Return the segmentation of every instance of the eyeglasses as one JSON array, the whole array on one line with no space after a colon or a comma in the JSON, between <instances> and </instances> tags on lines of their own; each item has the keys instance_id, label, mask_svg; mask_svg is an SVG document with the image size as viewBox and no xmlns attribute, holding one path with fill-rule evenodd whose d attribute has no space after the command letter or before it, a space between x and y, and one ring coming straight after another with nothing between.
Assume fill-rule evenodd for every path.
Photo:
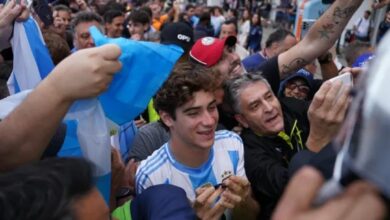
<instances>
[{"instance_id":1,"label":"eyeglasses","mask_svg":"<svg viewBox=\"0 0 390 220\"><path fill-rule=\"evenodd\" d=\"M302 93L307 94L310 92L310 88L307 85L299 84L293 82L289 82L286 84L286 88L287 88L291 90L296 90L294 89L298 88L298 91Z\"/></svg>"}]
</instances>

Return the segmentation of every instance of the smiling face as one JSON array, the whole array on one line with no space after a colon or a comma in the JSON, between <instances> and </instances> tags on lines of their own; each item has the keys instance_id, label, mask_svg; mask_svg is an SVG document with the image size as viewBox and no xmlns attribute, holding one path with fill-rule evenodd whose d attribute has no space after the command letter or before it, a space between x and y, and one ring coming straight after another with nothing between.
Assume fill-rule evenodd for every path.
<instances>
[{"instance_id":1,"label":"smiling face","mask_svg":"<svg viewBox=\"0 0 390 220\"><path fill-rule=\"evenodd\" d=\"M302 100L306 100L308 96L310 91L310 87L307 85L306 81L300 78L296 78L296 79L289 80L286 84L284 92L284 94L286 97L290 97Z\"/></svg>"},{"instance_id":2,"label":"smiling face","mask_svg":"<svg viewBox=\"0 0 390 220\"><path fill-rule=\"evenodd\" d=\"M88 48L94 47L95 45L93 40L90 34L89 29L92 26L101 27L99 23L96 21L91 21L89 22L82 22L78 24L75 28L74 39L74 45L78 50Z\"/></svg>"},{"instance_id":3,"label":"smiling face","mask_svg":"<svg viewBox=\"0 0 390 220\"><path fill-rule=\"evenodd\" d=\"M223 39L229 36L236 36L237 34L236 26L233 24L222 24L219 38L222 39Z\"/></svg>"},{"instance_id":4,"label":"smiling face","mask_svg":"<svg viewBox=\"0 0 390 220\"><path fill-rule=\"evenodd\" d=\"M105 24L107 36L112 38L116 38L121 36L123 31L123 27L124 21L125 20L124 16L118 16L114 18L111 23L107 23Z\"/></svg>"},{"instance_id":5,"label":"smiling face","mask_svg":"<svg viewBox=\"0 0 390 220\"><path fill-rule=\"evenodd\" d=\"M216 100L213 92L207 92L203 90L193 93L193 98L175 110L175 119L167 113L163 111L160 114L161 118L165 125L169 128L171 136L171 145L172 145L190 148L196 150L209 150L214 142L215 131L218 120L218 114Z\"/></svg>"},{"instance_id":6,"label":"smiling face","mask_svg":"<svg viewBox=\"0 0 390 220\"><path fill-rule=\"evenodd\" d=\"M130 35L140 35L142 38L147 28L148 30L149 24L144 24L137 22L132 21L130 20L128 25L127 27L129 31Z\"/></svg>"},{"instance_id":7,"label":"smiling face","mask_svg":"<svg viewBox=\"0 0 390 220\"><path fill-rule=\"evenodd\" d=\"M258 81L248 85L240 90L239 103L240 113L236 115L236 119L246 128L251 128L256 134L267 135L275 135L284 129L284 125L282 112L280 104L278 100L267 85L262 81Z\"/></svg>"},{"instance_id":8,"label":"smiling face","mask_svg":"<svg viewBox=\"0 0 390 220\"><path fill-rule=\"evenodd\" d=\"M242 75L244 72L244 70L242 66L240 58L236 52L234 50L234 45L233 47L225 46L223 54L221 60L216 64L214 68L221 73L223 77L225 80L238 76Z\"/></svg>"}]
</instances>

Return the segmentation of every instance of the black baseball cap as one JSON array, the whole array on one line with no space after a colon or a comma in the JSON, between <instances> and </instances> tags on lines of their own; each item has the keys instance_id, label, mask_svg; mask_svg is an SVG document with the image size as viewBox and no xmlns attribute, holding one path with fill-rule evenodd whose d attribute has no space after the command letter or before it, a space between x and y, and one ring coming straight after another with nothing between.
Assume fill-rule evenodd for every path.
<instances>
[{"instance_id":1,"label":"black baseball cap","mask_svg":"<svg viewBox=\"0 0 390 220\"><path fill-rule=\"evenodd\" d=\"M193 30L191 26L183 22L174 22L176 23L171 23L165 24L161 32L160 39L160 43L163 44L174 44L181 47L185 52L188 52L191 48L194 43L194 37Z\"/></svg>"}]
</instances>

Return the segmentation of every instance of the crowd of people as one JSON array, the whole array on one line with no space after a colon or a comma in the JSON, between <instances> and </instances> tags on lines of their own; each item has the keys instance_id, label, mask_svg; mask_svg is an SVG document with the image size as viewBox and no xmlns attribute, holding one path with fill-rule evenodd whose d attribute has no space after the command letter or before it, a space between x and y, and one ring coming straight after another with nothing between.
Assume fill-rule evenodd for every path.
<instances>
[{"instance_id":1,"label":"crowd of people","mask_svg":"<svg viewBox=\"0 0 390 220\"><path fill-rule=\"evenodd\" d=\"M378 189L366 180L356 180L335 198L315 206L314 201L325 181L331 177L337 153L331 143L340 132L353 98L353 87L331 78L351 72L354 82L358 82L364 65L372 59L375 49L367 42L370 34L370 10L354 24L357 40L344 49L347 66L339 67L331 50L349 21L363 0L335 0L299 43L289 29L279 28L272 31L263 44L263 26L269 19L269 1L237 11L228 5L240 5L239 1L226 1L227 8L223 5L208 6L174 1L111 1L59 0L50 2L9 0L6 4L0 4L0 39L1 97L5 98L13 93L6 88L13 61L19 55L13 50L14 24L36 20L55 68L31 92L23 102L0 121L0 207L0 219L272 219L383 219L387 214L386 204ZM112 134L111 151L111 187L110 201L105 201L94 184L93 175L96 165L82 158L59 157L66 132L62 120L75 101L96 97L108 89L115 75L127 64L119 61L124 50L113 41L98 47L91 30L94 26L109 39L119 38L126 40L176 46L183 53L174 66L168 78L139 116L119 126L118 133ZM378 42L382 39L390 25L390 12L379 26ZM387 7L390 2L378 1L373 8ZM156 73L163 67L154 66ZM319 72L320 78L313 76ZM146 56L139 59L151 59Z\"/></svg>"}]
</instances>

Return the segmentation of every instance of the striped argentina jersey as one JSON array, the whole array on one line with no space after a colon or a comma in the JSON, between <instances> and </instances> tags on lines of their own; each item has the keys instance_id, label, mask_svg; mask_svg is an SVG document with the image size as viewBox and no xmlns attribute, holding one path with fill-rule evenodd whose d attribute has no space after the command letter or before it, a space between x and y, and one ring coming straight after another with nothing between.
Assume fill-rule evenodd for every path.
<instances>
[{"instance_id":1,"label":"striped argentina jersey","mask_svg":"<svg viewBox=\"0 0 390 220\"><path fill-rule=\"evenodd\" d=\"M168 143L164 144L160 149L155 151L154 153L141 163L137 170L136 177L136 191L138 195L151 186L161 184L171 184L184 189L189 200L194 201L195 199L195 190L200 187L208 183L214 185L221 183L224 178L230 175L241 176L246 178L244 167L243 147L243 143L240 137L236 134L230 131L222 130L223 131L216 131L214 143L210 151L209 159L204 164L197 168L191 168L175 160L174 156L172 154Z\"/></svg>"}]
</instances>

